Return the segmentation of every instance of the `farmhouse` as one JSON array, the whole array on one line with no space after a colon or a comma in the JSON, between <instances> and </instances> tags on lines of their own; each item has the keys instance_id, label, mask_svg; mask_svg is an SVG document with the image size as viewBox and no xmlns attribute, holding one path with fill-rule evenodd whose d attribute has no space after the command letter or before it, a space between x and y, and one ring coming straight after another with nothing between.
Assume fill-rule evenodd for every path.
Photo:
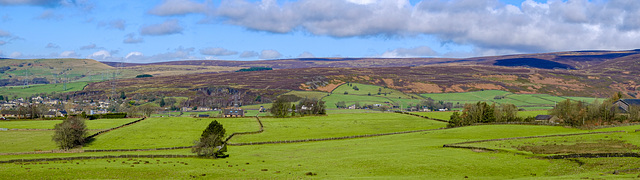
<instances>
[{"instance_id":1,"label":"farmhouse","mask_svg":"<svg viewBox=\"0 0 640 180\"><path fill-rule=\"evenodd\" d=\"M244 117L244 110L242 109L237 108L234 108L230 109L224 109L223 112L224 117Z\"/></svg>"},{"instance_id":2,"label":"farmhouse","mask_svg":"<svg viewBox=\"0 0 640 180\"><path fill-rule=\"evenodd\" d=\"M618 106L621 111L626 113L629 112L630 107L633 106L640 106L640 99L621 99L615 102L614 101L614 106Z\"/></svg>"}]
</instances>

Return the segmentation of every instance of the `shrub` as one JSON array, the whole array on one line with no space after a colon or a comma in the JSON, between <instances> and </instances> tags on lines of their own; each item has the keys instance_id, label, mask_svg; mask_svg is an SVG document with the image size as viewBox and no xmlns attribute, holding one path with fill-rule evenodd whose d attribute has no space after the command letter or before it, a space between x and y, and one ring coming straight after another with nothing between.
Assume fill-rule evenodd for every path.
<instances>
[{"instance_id":1,"label":"shrub","mask_svg":"<svg viewBox=\"0 0 640 180\"><path fill-rule=\"evenodd\" d=\"M195 142L195 144L192 149L192 153L196 153L200 156L212 157L213 156L222 156L225 151L226 153L226 146L222 145L226 142L223 141L226 131L222 125L216 121L212 121L208 126L203 132L199 140Z\"/></svg>"}]
</instances>

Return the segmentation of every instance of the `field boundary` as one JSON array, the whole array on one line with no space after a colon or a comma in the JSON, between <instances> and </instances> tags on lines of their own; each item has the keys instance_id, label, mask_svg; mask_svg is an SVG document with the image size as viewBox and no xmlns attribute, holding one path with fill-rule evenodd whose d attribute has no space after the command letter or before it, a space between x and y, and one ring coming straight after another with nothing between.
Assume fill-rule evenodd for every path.
<instances>
[{"instance_id":1,"label":"field boundary","mask_svg":"<svg viewBox=\"0 0 640 180\"><path fill-rule=\"evenodd\" d=\"M116 127L101 131L98 132L92 135L86 137L85 140L85 141L89 141L91 139L97 136L114 130L127 126L134 124L146 119L146 117L143 117L143 118L127 123Z\"/></svg>"},{"instance_id":2,"label":"field boundary","mask_svg":"<svg viewBox=\"0 0 640 180\"><path fill-rule=\"evenodd\" d=\"M334 140L353 139L358 138L373 137L390 135L403 134L413 133L420 132L434 131L438 130L451 129L449 128L439 128L437 129L416 130L410 131L405 131L388 133L372 134L361 135L347 136L340 137L326 138L307 139L295 140L270 141L259 142L237 143L230 143L227 145L232 146L243 146L254 145L275 144L279 144L298 143L307 142L328 141Z\"/></svg>"},{"instance_id":3,"label":"field boundary","mask_svg":"<svg viewBox=\"0 0 640 180\"><path fill-rule=\"evenodd\" d=\"M449 121L443 120L444 119L430 118L431 117L416 114L402 111L395 111L395 113L405 114L419 117L431 120L442 122L449 123Z\"/></svg>"},{"instance_id":4,"label":"field boundary","mask_svg":"<svg viewBox=\"0 0 640 180\"><path fill-rule=\"evenodd\" d=\"M82 156L72 157L52 158L48 158L26 159L14 159L10 160L0 161L0 163L12 163L31 162L54 161L63 161L78 160L97 159L101 159L124 158L189 158L202 157L195 155L106 155L104 156Z\"/></svg>"},{"instance_id":5,"label":"field boundary","mask_svg":"<svg viewBox=\"0 0 640 180\"><path fill-rule=\"evenodd\" d=\"M486 148L482 147L468 146L460 146L463 144L467 144L484 142L501 141L509 140L524 139L546 138L547 137L557 137L576 136L580 135L601 134L605 134L616 133L627 132L625 131L605 131L603 132L592 132L582 133L560 134L551 135L533 136L515 137L507 138L491 139L483 140L469 141L457 143L449 144L444 144L443 147L455 148L468 149L475 149L491 151L499 151L496 149Z\"/></svg>"}]
</instances>

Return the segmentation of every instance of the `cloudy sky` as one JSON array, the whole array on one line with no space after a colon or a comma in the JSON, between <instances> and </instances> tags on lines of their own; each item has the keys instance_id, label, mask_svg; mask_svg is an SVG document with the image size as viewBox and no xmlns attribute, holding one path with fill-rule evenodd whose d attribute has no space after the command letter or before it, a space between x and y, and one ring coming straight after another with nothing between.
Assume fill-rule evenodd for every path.
<instances>
[{"instance_id":1,"label":"cloudy sky","mask_svg":"<svg viewBox=\"0 0 640 180\"><path fill-rule=\"evenodd\" d=\"M640 0L634 0L134 0L0 0L0 57L17 58L90 58L103 61L148 62L194 59L251 60L308 57L462 57L575 50L619 50L640 48Z\"/></svg>"}]
</instances>

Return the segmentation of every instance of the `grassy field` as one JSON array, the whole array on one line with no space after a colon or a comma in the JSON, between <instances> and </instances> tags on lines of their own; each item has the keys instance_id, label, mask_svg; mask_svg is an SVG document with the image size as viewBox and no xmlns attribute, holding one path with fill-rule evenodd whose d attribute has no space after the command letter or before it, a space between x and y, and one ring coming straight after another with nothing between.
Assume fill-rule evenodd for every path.
<instances>
[{"instance_id":1,"label":"grassy field","mask_svg":"<svg viewBox=\"0 0 640 180\"><path fill-rule=\"evenodd\" d=\"M25 98L30 97L37 94L46 93L48 94L54 92L60 93L63 92L81 91L89 82L74 82L66 84L67 90L65 91L63 83L53 84L42 84L30 85L26 88L23 88L23 86L8 86L0 87L0 92L4 97L8 97L14 100L14 97L21 98Z\"/></svg>"},{"instance_id":2,"label":"grassy field","mask_svg":"<svg viewBox=\"0 0 640 180\"><path fill-rule=\"evenodd\" d=\"M516 94L504 91L496 90L487 90L485 91L481 91L457 93L443 93L421 94L424 98L431 98L437 101L451 102L457 104L474 103L480 101L499 104L508 103L515 105L526 110L534 110L547 109L553 107L556 103L567 99L583 101L590 103L598 98L582 97L566 97L554 96L546 94Z\"/></svg>"},{"instance_id":3,"label":"grassy field","mask_svg":"<svg viewBox=\"0 0 640 180\"><path fill-rule=\"evenodd\" d=\"M54 125L62 122L62 120L34 120L30 121L0 121L0 128L19 129L54 129ZM128 118L124 119L106 119L90 120L86 120L85 123L88 129L94 129L92 130L103 129L107 129L111 128L137 120L138 119L132 118Z\"/></svg>"},{"instance_id":4,"label":"grassy field","mask_svg":"<svg viewBox=\"0 0 640 180\"><path fill-rule=\"evenodd\" d=\"M284 144L245 146L230 146L228 150L229 158L221 159L177 158L125 158L2 164L0 168L0 176L9 179L183 179L191 178L250 179L307 179L311 178L332 179L372 179L466 179L561 179L600 178L609 179L638 177L639 170L616 174L606 173L616 170L638 168L640 163L636 158L599 158L595 159L579 158L583 165L567 160L552 160L533 158L531 153L515 154L511 146L552 144L570 144L581 141L596 142L600 139L621 139L635 145L640 143L634 130L640 129L640 125L600 129L596 131L626 130L630 133L589 135L566 138L533 139L502 141L494 144L481 144L488 147L501 147L507 151L487 152L442 147L441 145L475 140L588 132L592 131L555 126L492 125L488 126L473 126L416 133L330 141ZM393 113L359 113L346 112L346 114L331 114L327 116L277 119L264 117L265 133L239 136L231 141L237 142L330 137L441 127L445 124L411 116ZM97 137L96 141L83 148L87 149L121 149L163 147L189 145L213 119L183 118L151 118L141 122ZM55 145L50 140L52 131L0 131L0 143L12 145L0 147L0 153L55 149ZM156 154L191 154L189 149L174 150L122 152L36 154L16 155L0 155L0 160L84 156ZM232 132L257 130L258 126L254 118L235 118L231 119L216 119L224 125L228 135ZM444 112L431 112L431 116L446 116Z\"/></svg>"},{"instance_id":5,"label":"grassy field","mask_svg":"<svg viewBox=\"0 0 640 180\"><path fill-rule=\"evenodd\" d=\"M232 143L245 142L252 142L305 139L316 138L323 138L382 133L428 129L435 129L445 127L445 123L394 113L378 113L372 114L360 113L358 114L331 114L327 116L313 116L297 118L261 118L265 128L265 133L248 136L239 136L232 139Z\"/></svg>"}]
</instances>

